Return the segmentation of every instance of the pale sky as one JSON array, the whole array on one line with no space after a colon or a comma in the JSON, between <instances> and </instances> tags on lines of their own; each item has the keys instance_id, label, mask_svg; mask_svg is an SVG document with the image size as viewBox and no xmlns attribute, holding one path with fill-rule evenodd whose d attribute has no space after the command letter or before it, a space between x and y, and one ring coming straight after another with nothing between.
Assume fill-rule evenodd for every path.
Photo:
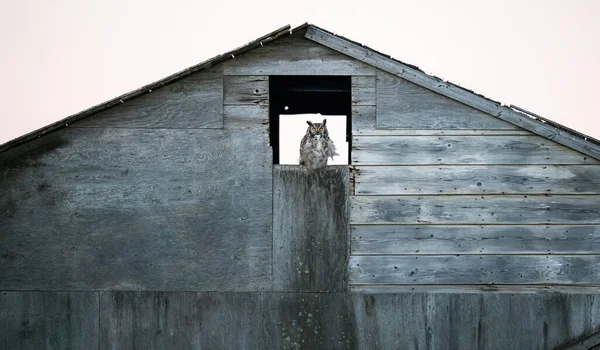
<instances>
[{"instance_id":1,"label":"pale sky","mask_svg":"<svg viewBox=\"0 0 600 350\"><path fill-rule=\"evenodd\" d=\"M419 1L269 1L103 0L99 1L71 0L0 0L0 93L3 109L0 115L0 144L26 133L237 47L286 24L294 26L309 22L357 41L438 76L506 104L511 103L600 139L600 116L598 112L596 92L600 74L600 1L588 0Z\"/></svg>"}]
</instances>

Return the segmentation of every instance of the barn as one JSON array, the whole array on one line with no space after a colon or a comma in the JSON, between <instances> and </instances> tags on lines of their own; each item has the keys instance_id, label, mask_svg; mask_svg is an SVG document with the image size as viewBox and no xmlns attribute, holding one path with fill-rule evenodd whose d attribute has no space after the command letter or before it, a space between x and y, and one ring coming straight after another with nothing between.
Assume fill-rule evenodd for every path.
<instances>
[{"instance_id":1,"label":"barn","mask_svg":"<svg viewBox=\"0 0 600 350\"><path fill-rule=\"evenodd\" d=\"M519 108L501 104L314 25L305 24L295 28L283 27L246 45L6 143L0 146L0 349L32 348L250 349L588 349L600 343L600 141ZM280 164L280 117L303 113L346 115L346 125L347 165L330 165L325 170L307 171L296 165Z\"/></svg>"}]
</instances>

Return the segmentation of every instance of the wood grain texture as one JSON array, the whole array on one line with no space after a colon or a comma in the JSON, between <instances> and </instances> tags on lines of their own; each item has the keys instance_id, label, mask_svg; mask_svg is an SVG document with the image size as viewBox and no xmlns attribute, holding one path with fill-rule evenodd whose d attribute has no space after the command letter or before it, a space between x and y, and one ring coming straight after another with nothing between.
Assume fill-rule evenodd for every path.
<instances>
[{"instance_id":1,"label":"wood grain texture","mask_svg":"<svg viewBox=\"0 0 600 350\"><path fill-rule=\"evenodd\" d=\"M224 76L224 105L268 105L269 101L269 81L268 76Z\"/></svg>"},{"instance_id":2,"label":"wood grain texture","mask_svg":"<svg viewBox=\"0 0 600 350\"><path fill-rule=\"evenodd\" d=\"M200 128L223 128L223 82L222 67L218 66L207 70L195 73L185 78L156 89L148 93L98 113L81 121L70 125L70 127L139 128L191 129Z\"/></svg>"},{"instance_id":3,"label":"wood grain texture","mask_svg":"<svg viewBox=\"0 0 600 350\"><path fill-rule=\"evenodd\" d=\"M377 102L376 95L376 76L353 76L351 79L351 86L352 96L351 98L353 106L363 106L361 105L375 106Z\"/></svg>"},{"instance_id":4,"label":"wood grain texture","mask_svg":"<svg viewBox=\"0 0 600 350\"><path fill-rule=\"evenodd\" d=\"M305 36L309 39L344 54L389 73L405 79L411 82L503 120L557 142L596 159L600 161L600 146L586 140L582 137L530 117L525 114L520 113L489 99L453 84L427 74L420 70L385 56L370 49L329 33L311 25L307 30Z\"/></svg>"},{"instance_id":5,"label":"wood grain texture","mask_svg":"<svg viewBox=\"0 0 600 350\"><path fill-rule=\"evenodd\" d=\"M600 165L532 165L514 166L498 165L495 166L358 166L355 179L356 195L458 194L600 194Z\"/></svg>"},{"instance_id":6,"label":"wood grain texture","mask_svg":"<svg viewBox=\"0 0 600 350\"><path fill-rule=\"evenodd\" d=\"M429 338L436 330L428 329L427 310L427 294L420 293L377 294L357 293L351 293L350 297L353 305L357 327L358 349L428 349Z\"/></svg>"},{"instance_id":7,"label":"wood grain texture","mask_svg":"<svg viewBox=\"0 0 600 350\"><path fill-rule=\"evenodd\" d=\"M523 196L363 196L352 197L350 209L351 224L504 224L600 224L600 197L595 195L589 196L528 196Z\"/></svg>"},{"instance_id":8,"label":"wood grain texture","mask_svg":"<svg viewBox=\"0 0 600 350\"><path fill-rule=\"evenodd\" d=\"M572 342L565 346L558 347L557 349L562 350L597 350L600 345L600 328L592 333L578 339L574 342Z\"/></svg>"},{"instance_id":9,"label":"wood grain texture","mask_svg":"<svg viewBox=\"0 0 600 350\"><path fill-rule=\"evenodd\" d=\"M258 128L269 128L269 106L263 105L226 105L224 108L224 128L232 130L254 130Z\"/></svg>"},{"instance_id":10,"label":"wood grain texture","mask_svg":"<svg viewBox=\"0 0 600 350\"><path fill-rule=\"evenodd\" d=\"M560 284L595 285L600 284L600 256L596 255L590 256L517 256L462 255L458 256L351 256L349 266L349 284L400 284L404 285L411 284Z\"/></svg>"},{"instance_id":11,"label":"wood grain texture","mask_svg":"<svg viewBox=\"0 0 600 350\"><path fill-rule=\"evenodd\" d=\"M346 166L330 166L323 170L310 172L298 166L275 166L273 172L273 232L274 256L273 261L274 291L309 291L313 292L326 291L336 292L345 290L347 281L347 260L349 248L348 218L349 172Z\"/></svg>"},{"instance_id":12,"label":"wood grain texture","mask_svg":"<svg viewBox=\"0 0 600 350\"><path fill-rule=\"evenodd\" d=\"M43 349L47 348L58 349L95 349L98 345L98 293L94 292L57 293L37 292L20 292L2 291L0 295L0 349Z\"/></svg>"},{"instance_id":13,"label":"wood grain texture","mask_svg":"<svg viewBox=\"0 0 600 350\"><path fill-rule=\"evenodd\" d=\"M66 129L0 154L0 183L0 289L33 290L267 290L271 290L272 202L271 152L265 125L251 130L192 130Z\"/></svg>"},{"instance_id":14,"label":"wood grain texture","mask_svg":"<svg viewBox=\"0 0 600 350\"><path fill-rule=\"evenodd\" d=\"M516 129L517 127L511 124L427 89L391 74L379 71L377 75L377 127L384 129L392 129L396 128L405 129Z\"/></svg>"},{"instance_id":15,"label":"wood grain texture","mask_svg":"<svg viewBox=\"0 0 600 350\"><path fill-rule=\"evenodd\" d=\"M538 136L391 136L387 137L369 136L358 136L353 138L352 163L360 165L395 165L418 164L600 164L597 160L574 151L568 148Z\"/></svg>"},{"instance_id":16,"label":"wood grain texture","mask_svg":"<svg viewBox=\"0 0 600 350\"><path fill-rule=\"evenodd\" d=\"M379 71L377 75L377 124L378 128L433 129L517 129L514 125L427 89L393 75Z\"/></svg>"},{"instance_id":17,"label":"wood grain texture","mask_svg":"<svg viewBox=\"0 0 600 350\"><path fill-rule=\"evenodd\" d=\"M223 63L224 75L345 75L349 76L366 75L375 75L375 69L361 62L304 38L303 30L278 40L234 58Z\"/></svg>"},{"instance_id":18,"label":"wood grain texture","mask_svg":"<svg viewBox=\"0 0 600 350\"><path fill-rule=\"evenodd\" d=\"M376 122L376 106L358 105L352 105L352 121L353 135L358 136L425 136L429 135L433 136L464 135L508 135L512 136L519 135L533 135L533 133L523 129L432 129L382 129L377 127Z\"/></svg>"},{"instance_id":19,"label":"wood grain texture","mask_svg":"<svg viewBox=\"0 0 600 350\"><path fill-rule=\"evenodd\" d=\"M353 255L411 254L418 255L441 254L597 254L600 250L600 226L563 226L559 225L543 226L528 225L524 226L503 225L499 226L463 226L455 225L449 226L427 225L382 225L376 226L366 225L351 226L352 239L351 244L351 251Z\"/></svg>"}]
</instances>

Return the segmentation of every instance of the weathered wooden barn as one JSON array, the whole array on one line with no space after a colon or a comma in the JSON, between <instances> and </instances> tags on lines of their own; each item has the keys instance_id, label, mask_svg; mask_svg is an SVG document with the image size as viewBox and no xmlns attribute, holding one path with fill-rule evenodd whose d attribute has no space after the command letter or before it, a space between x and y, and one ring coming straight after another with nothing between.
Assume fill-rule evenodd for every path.
<instances>
[{"instance_id":1,"label":"weathered wooden barn","mask_svg":"<svg viewBox=\"0 0 600 350\"><path fill-rule=\"evenodd\" d=\"M588 349L599 341L600 308L600 142L541 117L503 105L307 23L293 30L287 26L227 53L0 146L0 348L266 349L551 349L587 337L573 346ZM349 165L313 172L278 163L278 114L298 112L348 114Z\"/></svg>"}]
</instances>

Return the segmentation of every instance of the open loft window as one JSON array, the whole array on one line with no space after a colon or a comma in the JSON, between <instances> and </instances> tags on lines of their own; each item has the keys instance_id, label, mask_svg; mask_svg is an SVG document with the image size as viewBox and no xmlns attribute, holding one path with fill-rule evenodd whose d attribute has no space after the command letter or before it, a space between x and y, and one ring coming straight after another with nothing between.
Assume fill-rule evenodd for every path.
<instances>
[{"instance_id":1,"label":"open loft window","mask_svg":"<svg viewBox=\"0 0 600 350\"><path fill-rule=\"evenodd\" d=\"M351 134L351 77L347 76L269 76L270 101L270 140L273 151L273 164L299 164L299 151L301 139L305 134L308 127L306 121L322 123L323 119L327 119L327 127L330 137L336 145L338 155L332 161L329 157L328 164L350 164Z\"/></svg>"}]
</instances>

